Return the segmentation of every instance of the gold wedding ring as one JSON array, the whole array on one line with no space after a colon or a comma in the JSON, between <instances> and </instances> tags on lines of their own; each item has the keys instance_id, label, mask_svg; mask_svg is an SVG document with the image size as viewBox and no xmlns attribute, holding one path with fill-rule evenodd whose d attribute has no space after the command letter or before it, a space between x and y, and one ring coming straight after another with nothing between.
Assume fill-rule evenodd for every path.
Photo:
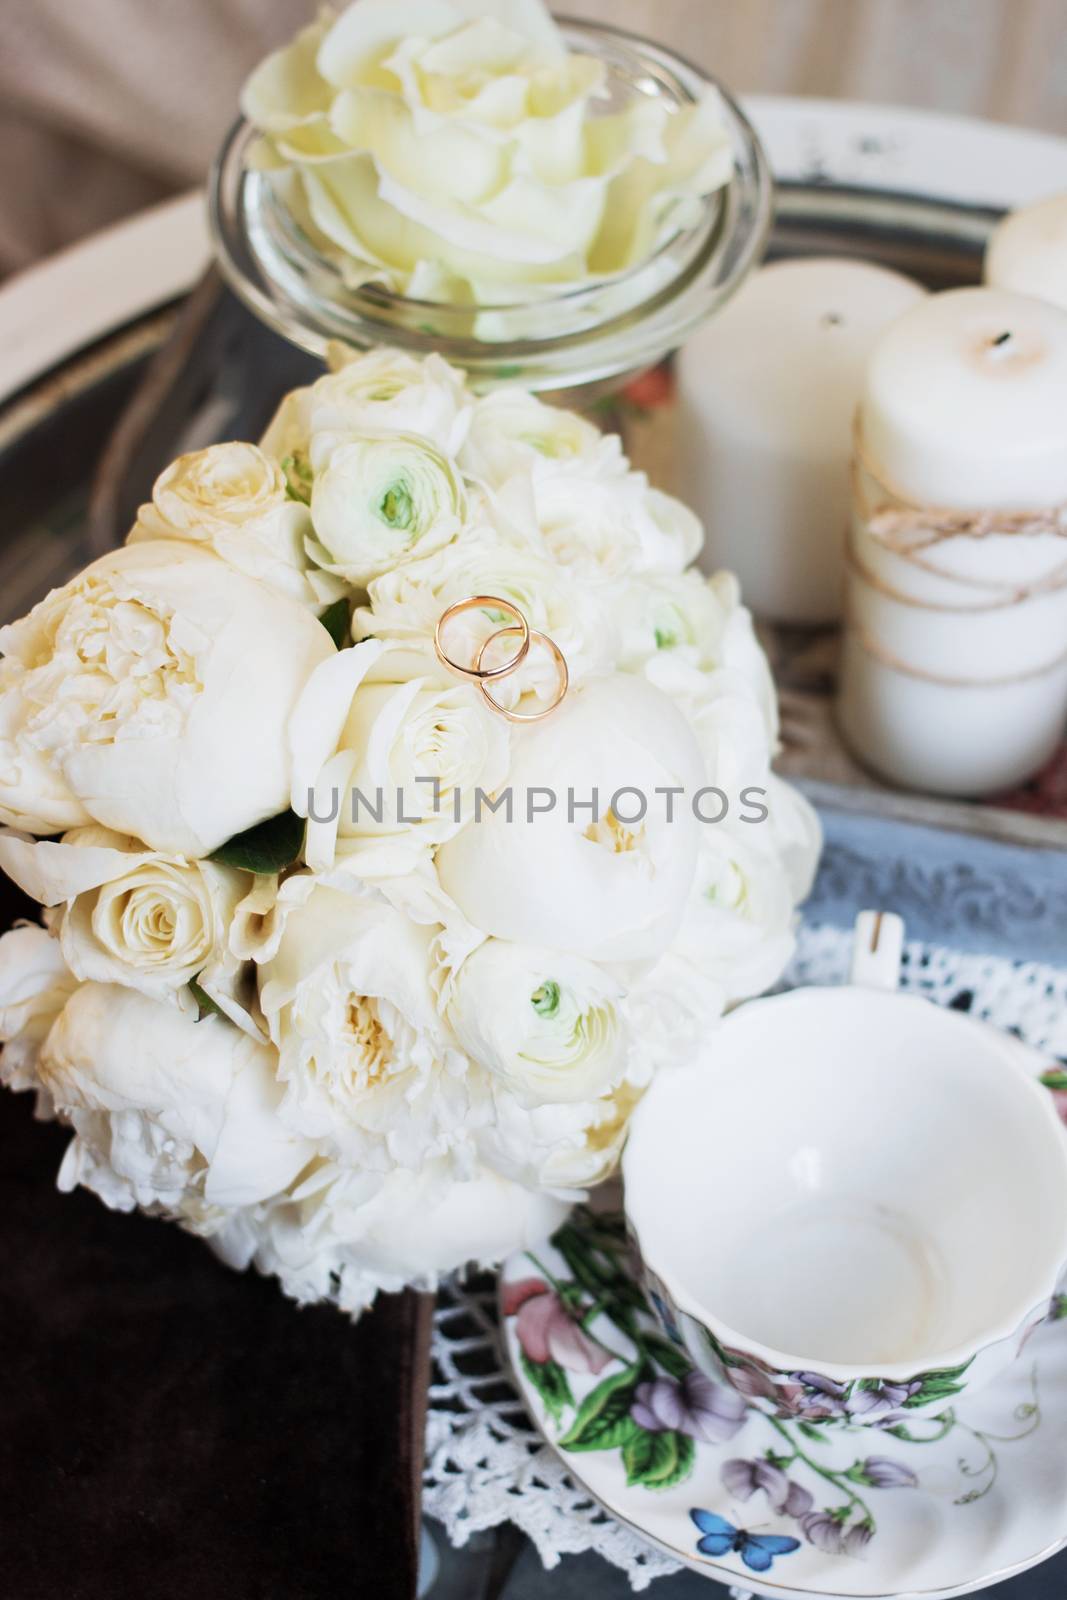
<instances>
[{"instance_id":1,"label":"gold wedding ring","mask_svg":"<svg viewBox=\"0 0 1067 1600\"><path fill-rule=\"evenodd\" d=\"M513 626L501 628L483 642L476 658L476 666L480 671L482 660L487 649L497 639L521 635L528 650L530 640L544 646L551 654L556 664L558 676L558 691L554 700L549 704L536 711L520 712L508 709L497 700L482 681L479 685L483 697L492 708L513 723L525 724L538 722L551 714L565 698L569 684L569 672L565 658L554 640L539 631L531 629L523 618L523 627ZM481 678L497 677L502 674L481 672ZM515 669L509 666L509 672Z\"/></svg>"},{"instance_id":2,"label":"gold wedding ring","mask_svg":"<svg viewBox=\"0 0 1067 1600\"><path fill-rule=\"evenodd\" d=\"M526 618L516 605L499 597L488 595L476 595L467 597L448 606L436 623L433 639L435 653L442 664L453 672L479 684L506 677L515 671L525 659L529 651L532 634ZM514 618L516 625L499 630L483 643L473 666L464 666L449 656L445 650L442 641L443 630L450 621L465 612L474 609L493 610ZM517 636L521 639L517 652L500 666L493 668L482 668L481 662L487 645L503 633Z\"/></svg>"}]
</instances>

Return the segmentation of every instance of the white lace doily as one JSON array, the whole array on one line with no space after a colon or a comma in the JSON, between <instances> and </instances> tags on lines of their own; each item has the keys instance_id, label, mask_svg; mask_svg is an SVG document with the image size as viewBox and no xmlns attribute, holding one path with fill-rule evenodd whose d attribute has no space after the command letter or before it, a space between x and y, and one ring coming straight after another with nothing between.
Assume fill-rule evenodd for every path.
<instances>
[{"instance_id":1,"label":"white lace doily","mask_svg":"<svg viewBox=\"0 0 1067 1600\"><path fill-rule=\"evenodd\" d=\"M529 1536L547 1567L555 1566L562 1555L594 1550L626 1572L635 1591L646 1588L655 1578L680 1570L676 1563L606 1514L569 1477L562 1462L534 1430L507 1374L498 1339L494 1280L485 1277L442 1293L438 1302L433 1353L436 1367L430 1401L424 1498L425 1512L442 1522L454 1544L462 1545L475 1533L511 1520ZM912 942L905 950L903 986L1000 1026L1052 1056L1067 1056L1067 971ZM847 974L852 935L838 928L803 928L786 984L841 982Z\"/></svg>"}]
</instances>

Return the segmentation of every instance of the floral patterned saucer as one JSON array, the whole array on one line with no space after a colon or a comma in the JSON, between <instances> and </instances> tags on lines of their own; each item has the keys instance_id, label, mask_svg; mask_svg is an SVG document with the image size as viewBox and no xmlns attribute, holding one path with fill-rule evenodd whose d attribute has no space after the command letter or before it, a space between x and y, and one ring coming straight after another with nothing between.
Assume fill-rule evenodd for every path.
<instances>
[{"instance_id":1,"label":"floral patterned saucer","mask_svg":"<svg viewBox=\"0 0 1067 1600\"><path fill-rule=\"evenodd\" d=\"M501 1321L515 1378L537 1425L580 1484L610 1512L689 1567L763 1595L843 1600L959 1595L981 1588L1049 1557L1067 1541L1067 1295L1058 1295L1016 1363L987 1390L959 1402L936 1419L914 1415L904 1394L872 1424L860 1425L828 1395L812 1391L812 1410L784 1420L747 1407L743 1397L697 1372L648 1306L620 1218L579 1210L543 1250L514 1254L500 1278Z\"/></svg>"}]
</instances>

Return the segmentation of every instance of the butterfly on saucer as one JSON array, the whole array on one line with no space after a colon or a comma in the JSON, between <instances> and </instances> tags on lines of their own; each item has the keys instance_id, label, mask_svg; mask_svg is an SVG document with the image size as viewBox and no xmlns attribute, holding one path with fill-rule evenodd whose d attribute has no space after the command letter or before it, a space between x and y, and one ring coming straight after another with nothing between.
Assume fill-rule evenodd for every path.
<instances>
[{"instance_id":1,"label":"butterfly on saucer","mask_svg":"<svg viewBox=\"0 0 1067 1600\"><path fill-rule=\"evenodd\" d=\"M789 1536L751 1533L737 1528L723 1517L711 1512L695 1508L690 1510L690 1517L703 1536L697 1543L697 1552L709 1556L721 1556L736 1552L749 1569L761 1573L769 1571L776 1557L788 1554L800 1548L800 1540Z\"/></svg>"}]
</instances>

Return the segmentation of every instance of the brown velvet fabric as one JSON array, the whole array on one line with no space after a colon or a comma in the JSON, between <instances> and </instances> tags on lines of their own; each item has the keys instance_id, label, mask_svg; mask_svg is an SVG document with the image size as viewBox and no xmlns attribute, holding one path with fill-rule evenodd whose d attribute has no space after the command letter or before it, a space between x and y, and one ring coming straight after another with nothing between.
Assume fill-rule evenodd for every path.
<instances>
[{"instance_id":1,"label":"brown velvet fabric","mask_svg":"<svg viewBox=\"0 0 1067 1600\"><path fill-rule=\"evenodd\" d=\"M297 1309L269 1280L224 1269L202 1243L157 1220L111 1214L89 1194L59 1195L53 1181L68 1133L32 1119L32 1097L0 1092L0 1595L15 1600L402 1600L414 1593L413 1480L422 1454L411 1446L422 1430L410 1406L420 1360L416 1336L422 1296L392 1297L354 1327L331 1308Z\"/></svg>"}]
</instances>

